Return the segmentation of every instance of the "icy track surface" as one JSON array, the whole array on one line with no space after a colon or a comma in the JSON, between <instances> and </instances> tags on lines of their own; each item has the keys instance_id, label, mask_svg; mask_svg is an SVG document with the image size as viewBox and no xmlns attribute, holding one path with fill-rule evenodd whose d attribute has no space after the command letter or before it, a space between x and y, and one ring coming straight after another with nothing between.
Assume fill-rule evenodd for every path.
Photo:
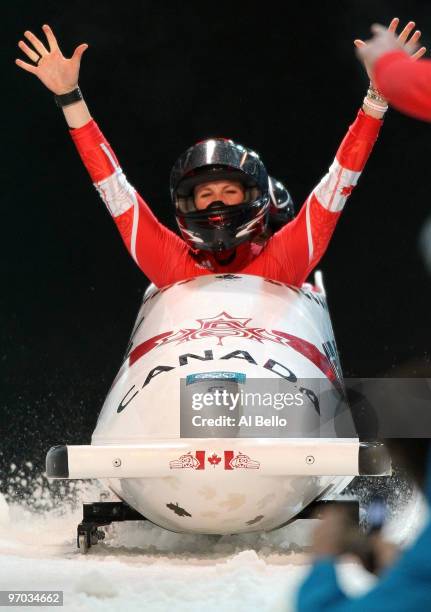
<instances>
[{"instance_id":1,"label":"icy track surface","mask_svg":"<svg viewBox=\"0 0 431 612\"><path fill-rule=\"evenodd\" d=\"M9 505L0 495L0 589L5 590L64 590L64 610L83 611L120 611L231 612L249 612L253 610L276 612L293 610L296 591L309 566L310 556L302 549L309 541L310 521L299 521L295 525L267 534L249 534L238 536L201 536L170 533L150 524L130 522L109 527L106 531L106 539L84 556L77 551L75 541L76 526L81 521L82 511L56 507L41 515L15 504ZM389 537L402 543L408 542L422 525L425 512L421 498L417 495L388 528ZM374 582L368 574L353 563L343 563L339 571L340 581L344 589L353 595L366 591ZM97 501L100 491L96 485L83 485L81 501ZM46 610L49 608L33 606L29 608L7 607L2 609Z\"/></svg>"}]
</instances>

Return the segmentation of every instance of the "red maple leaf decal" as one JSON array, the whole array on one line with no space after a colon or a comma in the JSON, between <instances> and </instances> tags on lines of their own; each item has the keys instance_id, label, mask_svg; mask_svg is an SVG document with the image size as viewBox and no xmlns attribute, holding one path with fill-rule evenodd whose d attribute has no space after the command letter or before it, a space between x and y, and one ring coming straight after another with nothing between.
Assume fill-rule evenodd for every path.
<instances>
[{"instance_id":1,"label":"red maple leaf decal","mask_svg":"<svg viewBox=\"0 0 431 612\"><path fill-rule=\"evenodd\" d=\"M354 187L354 185L348 185L350 186L346 186L341 189L341 195L346 197L350 195Z\"/></svg>"},{"instance_id":2,"label":"red maple leaf decal","mask_svg":"<svg viewBox=\"0 0 431 612\"><path fill-rule=\"evenodd\" d=\"M214 467L220 463L221 459L221 457L220 457L214 452L212 456L208 458L209 463L213 465L213 467Z\"/></svg>"}]
</instances>

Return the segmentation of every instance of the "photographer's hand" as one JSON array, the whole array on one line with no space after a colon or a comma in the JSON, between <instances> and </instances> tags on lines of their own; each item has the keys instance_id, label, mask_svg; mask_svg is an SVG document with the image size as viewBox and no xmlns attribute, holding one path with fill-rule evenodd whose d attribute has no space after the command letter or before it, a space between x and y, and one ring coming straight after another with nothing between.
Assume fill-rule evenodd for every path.
<instances>
[{"instance_id":1,"label":"photographer's hand","mask_svg":"<svg viewBox=\"0 0 431 612\"><path fill-rule=\"evenodd\" d=\"M354 556L359 559L366 570L378 574L393 564L399 554L399 550L397 546L383 539L379 533L368 536L360 530L358 526L353 522L351 516L344 507L327 507L322 514L322 518L314 532L313 543L313 550L316 557L334 557L344 555Z\"/></svg>"}]
</instances>

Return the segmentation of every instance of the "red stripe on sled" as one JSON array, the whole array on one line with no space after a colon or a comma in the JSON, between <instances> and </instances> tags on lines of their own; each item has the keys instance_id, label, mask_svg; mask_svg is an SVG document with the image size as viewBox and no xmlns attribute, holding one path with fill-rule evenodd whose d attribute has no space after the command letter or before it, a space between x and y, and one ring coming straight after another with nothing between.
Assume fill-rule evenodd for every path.
<instances>
[{"instance_id":1,"label":"red stripe on sled","mask_svg":"<svg viewBox=\"0 0 431 612\"><path fill-rule=\"evenodd\" d=\"M300 353L314 364L318 368L319 368L332 383L336 383L336 375L333 366L327 357L322 353L319 350L315 345L301 338L285 332L276 330L272 330L273 333L288 340L290 346L296 351Z\"/></svg>"},{"instance_id":2,"label":"red stripe on sled","mask_svg":"<svg viewBox=\"0 0 431 612\"><path fill-rule=\"evenodd\" d=\"M168 332L165 332L151 338L138 345L129 355L129 366L131 366L139 359L144 355L157 346L160 341L166 337L172 334L172 330Z\"/></svg>"}]
</instances>

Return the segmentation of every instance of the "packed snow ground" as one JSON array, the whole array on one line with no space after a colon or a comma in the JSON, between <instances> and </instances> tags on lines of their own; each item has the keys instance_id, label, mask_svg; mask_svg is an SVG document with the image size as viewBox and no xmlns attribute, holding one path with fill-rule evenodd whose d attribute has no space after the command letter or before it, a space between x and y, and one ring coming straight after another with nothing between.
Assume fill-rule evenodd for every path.
<instances>
[{"instance_id":1,"label":"packed snow ground","mask_svg":"<svg viewBox=\"0 0 431 612\"><path fill-rule=\"evenodd\" d=\"M126 611L225 612L236 611L287 612L294 609L295 593L309 566L310 556L303 549L309 543L311 521L298 521L296 525L266 534L215 537L170 533L146 522L118 524L108 528L105 541L92 548L86 556L77 552L75 540L76 526L81 521L82 510L57 503L42 514L29 510L27 506L7 503L0 495L0 590L64 590L64 609L75 611ZM417 494L388 527L387 532L390 538L404 544L413 538L422 524L426 513L422 500ZM374 579L353 563L340 564L340 580L344 588L352 594L361 593L372 585ZM82 501L97 501L100 491L99 485L86 483L79 492Z\"/></svg>"}]
</instances>

